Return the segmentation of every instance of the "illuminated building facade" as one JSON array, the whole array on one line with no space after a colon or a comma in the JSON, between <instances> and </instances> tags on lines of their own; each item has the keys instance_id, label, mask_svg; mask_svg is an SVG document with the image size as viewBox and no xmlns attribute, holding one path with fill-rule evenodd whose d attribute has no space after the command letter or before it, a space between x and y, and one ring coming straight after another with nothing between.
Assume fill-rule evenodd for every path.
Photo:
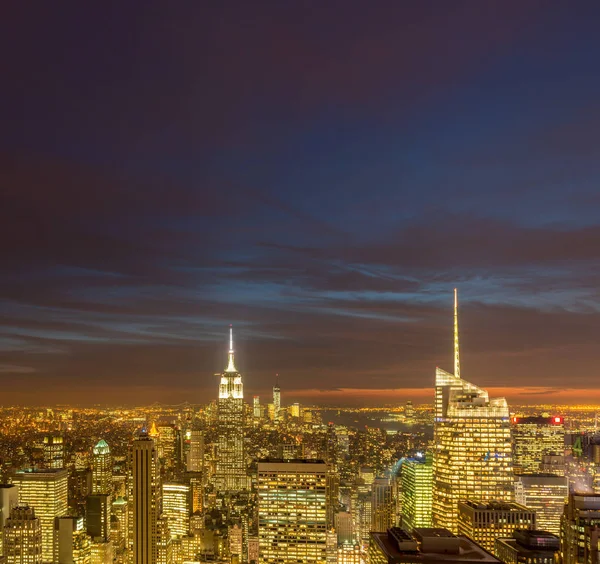
<instances>
[{"instance_id":1,"label":"illuminated building facade","mask_svg":"<svg viewBox=\"0 0 600 564\"><path fill-rule=\"evenodd\" d=\"M64 468L64 444L62 435L58 434L51 434L45 436L43 440L44 452L44 463L46 468L58 468L56 469Z\"/></svg>"},{"instance_id":2,"label":"illuminated building facade","mask_svg":"<svg viewBox=\"0 0 600 564\"><path fill-rule=\"evenodd\" d=\"M40 520L36 517L34 508L22 505L13 507L10 511L9 515L5 522L3 530L4 544L4 562L7 564L41 564L42 560L42 533Z\"/></svg>"},{"instance_id":3,"label":"illuminated building facade","mask_svg":"<svg viewBox=\"0 0 600 564\"><path fill-rule=\"evenodd\" d=\"M34 508L36 517L40 520L42 539L42 558L44 562L51 562L55 561L54 554L55 518L67 514L68 478L67 469L28 469L18 471L13 478L13 483L17 484L19 492L19 504Z\"/></svg>"},{"instance_id":4,"label":"illuminated building facade","mask_svg":"<svg viewBox=\"0 0 600 564\"><path fill-rule=\"evenodd\" d=\"M279 376L277 373L276 378L276 383L273 389L273 419L277 424L281 419L281 392L279 384Z\"/></svg>"},{"instance_id":5,"label":"illuminated building facade","mask_svg":"<svg viewBox=\"0 0 600 564\"><path fill-rule=\"evenodd\" d=\"M270 460L258 462L258 511L259 563L270 564L274 562L308 562L316 564L325 564L327 559L327 466L324 461L297 460L291 461Z\"/></svg>"},{"instance_id":6,"label":"illuminated building facade","mask_svg":"<svg viewBox=\"0 0 600 564\"><path fill-rule=\"evenodd\" d=\"M93 448L92 465L92 494L111 494L112 490L112 460L109 447L105 440L101 439Z\"/></svg>"},{"instance_id":7,"label":"illuminated building facade","mask_svg":"<svg viewBox=\"0 0 600 564\"><path fill-rule=\"evenodd\" d=\"M189 531L189 517L191 513L191 493L189 484L175 483L163 483L162 488L162 501L163 513L167 520L170 533L172 538L186 536Z\"/></svg>"},{"instance_id":8,"label":"illuminated building facade","mask_svg":"<svg viewBox=\"0 0 600 564\"><path fill-rule=\"evenodd\" d=\"M493 553L496 539L502 537L510 537L516 529L529 529L534 530L536 526L536 515L535 511L514 502L501 502L491 501L482 503L468 500L459 502L458 528L459 534L467 536L489 551Z\"/></svg>"},{"instance_id":9,"label":"illuminated building facade","mask_svg":"<svg viewBox=\"0 0 600 564\"><path fill-rule=\"evenodd\" d=\"M91 564L91 544L90 539L85 530L82 517L61 516L56 518L55 523L56 551L58 564Z\"/></svg>"},{"instance_id":10,"label":"illuminated building facade","mask_svg":"<svg viewBox=\"0 0 600 564\"><path fill-rule=\"evenodd\" d=\"M422 457L423 458L408 459L403 462L401 471L402 513L402 527L408 531L418 527L432 527L432 498L433 476L432 456Z\"/></svg>"},{"instance_id":11,"label":"illuminated building facade","mask_svg":"<svg viewBox=\"0 0 600 564\"><path fill-rule=\"evenodd\" d=\"M371 531L385 531L394 525L395 516L394 505L394 501L392 493L392 487L389 480L386 478L377 477L372 484L371 501Z\"/></svg>"},{"instance_id":12,"label":"illuminated building facade","mask_svg":"<svg viewBox=\"0 0 600 564\"><path fill-rule=\"evenodd\" d=\"M189 449L187 455L187 460L186 467L188 472L201 472L203 468L204 454L204 436L202 431L193 429L194 430L189 431Z\"/></svg>"},{"instance_id":13,"label":"illuminated building facade","mask_svg":"<svg viewBox=\"0 0 600 564\"><path fill-rule=\"evenodd\" d=\"M561 521L561 546L562 564L595 564L600 561L600 494L571 493Z\"/></svg>"},{"instance_id":14,"label":"illuminated building facade","mask_svg":"<svg viewBox=\"0 0 600 564\"><path fill-rule=\"evenodd\" d=\"M109 494L92 494L86 498L86 530L90 537L95 541L106 541L110 540L111 497Z\"/></svg>"},{"instance_id":15,"label":"illuminated building facade","mask_svg":"<svg viewBox=\"0 0 600 564\"><path fill-rule=\"evenodd\" d=\"M220 376L218 407L218 430L216 472L215 480L217 490L224 492L233 492L247 489L248 485L245 450L244 449L244 408L242 376L237 370L234 363L234 356L232 330L230 327L230 342L228 366Z\"/></svg>"},{"instance_id":16,"label":"illuminated building facade","mask_svg":"<svg viewBox=\"0 0 600 564\"><path fill-rule=\"evenodd\" d=\"M536 511L536 520L538 529L552 533L558 536L560 532L560 522L569 491L567 477L550 474L524 474L515 477L515 501L531 509Z\"/></svg>"},{"instance_id":17,"label":"illuminated building facade","mask_svg":"<svg viewBox=\"0 0 600 564\"><path fill-rule=\"evenodd\" d=\"M9 517L11 509L18 505L18 487L14 484L0 484L0 557L2 556L3 552L2 530L6 521Z\"/></svg>"},{"instance_id":18,"label":"illuminated building facade","mask_svg":"<svg viewBox=\"0 0 600 564\"><path fill-rule=\"evenodd\" d=\"M516 416L511 418L511 430L513 449L513 466L515 474L540 473L544 456L564 456L565 444L564 418L560 416L544 417L520 417Z\"/></svg>"},{"instance_id":19,"label":"illuminated building facade","mask_svg":"<svg viewBox=\"0 0 600 564\"><path fill-rule=\"evenodd\" d=\"M154 440L143 432L133 443L132 452L132 504L133 564L157 564L157 522L160 505L160 494L157 453Z\"/></svg>"},{"instance_id":20,"label":"illuminated building facade","mask_svg":"<svg viewBox=\"0 0 600 564\"><path fill-rule=\"evenodd\" d=\"M254 419L259 419L261 418L261 414L260 397L256 394L253 398L253 415Z\"/></svg>"},{"instance_id":21,"label":"illuminated building facade","mask_svg":"<svg viewBox=\"0 0 600 564\"><path fill-rule=\"evenodd\" d=\"M458 330L458 303L455 289L454 330L454 375L439 368L436 369L434 437L435 445L433 467L433 522L436 527L444 527L454 532L458 532L458 501L468 499L475 501L497 500L511 501L513 496L512 484L513 480L509 409L505 398L490 399L488 392L460 378Z\"/></svg>"}]
</instances>

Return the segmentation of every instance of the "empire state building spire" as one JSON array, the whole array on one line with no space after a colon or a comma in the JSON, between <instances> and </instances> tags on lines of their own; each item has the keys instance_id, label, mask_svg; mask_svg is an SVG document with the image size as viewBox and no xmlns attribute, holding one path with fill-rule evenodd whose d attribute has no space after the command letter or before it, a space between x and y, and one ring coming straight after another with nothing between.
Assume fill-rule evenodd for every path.
<instances>
[{"instance_id":1,"label":"empire state building spire","mask_svg":"<svg viewBox=\"0 0 600 564\"><path fill-rule=\"evenodd\" d=\"M460 379L460 371L459 348L459 343L458 320L458 308L457 287L454 290L454 376Z\"/></svg>"},{"instance_id":2,"label":"empire state building spire","mask_svg":"<svg viewBox=\"0 0 600 564\"><path fill-rule=\"evenodd\" d=\"M234 359L233 338L232 325L230 325L230 337L229 344L228 361L228 365L224 372L231 373L238 373L234 363Z\"/></svg>"}]
</instances>

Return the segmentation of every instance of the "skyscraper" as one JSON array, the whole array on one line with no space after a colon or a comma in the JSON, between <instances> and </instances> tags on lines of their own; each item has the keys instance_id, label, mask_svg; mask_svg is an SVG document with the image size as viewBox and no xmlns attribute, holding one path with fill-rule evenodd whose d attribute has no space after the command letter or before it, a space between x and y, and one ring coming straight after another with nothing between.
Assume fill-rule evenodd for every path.
<instances>
[{"instance_id":1,"label":"skyscraper","mask_svg":"<svg viewBox=\"0 0 600 564\"><path fill-rule=\"evenodd\" d=\"M162 495L163 513L167 520L171 538L180 537L189 534L189 517L191 513L191 493L189 484L177 483L163 483L162 488Z\"/></svg>"},{"instance_id":2,"label":"skyscraper","mask_svg":"<svg viewBox=\"0 0 600 564\"><path fill-rule=\"evenodd\" d=\"M132 506L133 528L133 564L157 564L157 521L160 508L160 491L157 453L154 441L143 431L133 443L132 454L132 494L133 502Z\"/></svg>"},{"instance_id":3,"label":"skyscraper","mask_svg":"<svg viewBox=\"0 0 600 564\"><path fill-rule=\"evenodd\" d=\"M84 529L83 518L79 517L65 516L55 518L55 527L57 564L90 564L91 554L91 545L90 540Z\"/></svg>"},{"instance_id":4,"label":"skyscraper","mask_svg":"<svg viewBox=\"0 0 600 564\"><path fill-rule=\"evenodd\" d=\"M202 472L204 455L204 436L201 430L192 429L189 433L189 449L187 455L186 468L188 472Z\"/></svg>"},{"instance_id":5,"label":"skyscraper","mask_svg":"<svg viewBox=\"0 0 600 564\"><path fill-rule=\"evenodd\" d=\"M516 417L511 418L511 426L513 449L513 465L515 474L522 474L537 473L541 471L544 456L564 456L565 446L564 418L560 416L544 417Z\"/></svg>"},{"instance_id":6,"label":"skyscraper","mask_svg":"<svg viewBox=\"0 0 600 564\"><path fill-rule=\"evenodd\" d=\"M476 501L498 500L511 501L513 482L509 411L505 398L490 399L488 392L460 378L457 292L455 288L454 313L454 375L437 367L436 371L434 437L435 446L434 455L433 524L437 527L443 527L457 533L458 501L468 499Z\"/></svg>"},{"instance_id":7,"label":"skyscraper","mask_svg":"<svg viewBox=\"0 0 600 564\"><path fill-rule=\"evenodd\" d=\"M405 460L402 465L401 471L402 511L402 527L410 532L413 528L432 527L431 515L432 509L432 491L433 469L431 456Z\"/></svg>"},{"instance_id":8,"label":"skyscraper","mask_svg":"<svg viewBox=\"0 0 600 564\"><path fill-rule=\"evenodd\" d=\"M374 480L372 485L371 502L371 531L385 531L396 524L394 521L395 515L393 504L392 487L388 478L379 477Z\"/></svg>"},{"instance_id":9,"label":"skyscraper","mask_svg":"<svg viewBox=\"0 0 600 564\"><path fill-rule=\"evenodd\" d=\"M232 330L230 326L230 344L228 356L228 364L225 370L220 376L218 407L218 419L217 423L218 431L216 470L215 478L217 490L233 492L247 489L248 485L245 450L244 449L244 409L242 376L237 370L234 363L234 355Z\"/></svg>"},{"instance_id":10,"label":"skyscraper","mask_svg":"<svg viewBox=\"0 0 600 564\"><path fill-rule=\"evenodd\" d=\"M279 384L279 376L280 375L276 374L276 382L273 388L273 397L274 415L274 419L275 423L280 422L281 414L281 392Z\"/></svg>"},{"instance_id":11,"label":"skyscraper","mask_svg":"<svg viewBox=\"0 0 600 564\"><path fill-rule=\"evenodd\" d=\"M571 493L565 508L561 523L561 551L563 564L594 564L600 561L600 494Z\"/></svg>"},{"instance_id":12,"label":"skyscraper","mask_svg":"<svg viewBox=\"0 0 600 564\"><path fill-rule=\"evenodd\" d=\"M54 562L54 554L55 518L65 515L67 511L68 479L68 473L66 469L28 469L18 471L13 478L13 483L17 484L19 489L19 504L34 508L35 514L40 521L42 537L42 561L47 562Z\"/></svg>"},{"instance_id":13,"label":"skyscraper","mask_svg":"<svg viewBox=\"0 0 600 564\"><path fill-rule=\"evenodd\" d=\"M4 557L6 564L41 564L42 560L42 536L40 520L36 517L34 509L28 506L16 506L12 508L1 532L4 537Z\"/></svg>"},{"instance_id":14,"label":"skyscraper","mask_svg":"<svg viewBox=\"0 0 600 564\"><path fill-rule=\"evenodd\" d=\"M112 461L109 447L105 440L101 439L93 448L92 485L92 494L110 494L112 491Z\"/></svg>"},{"instance_id":15,"label":"skyscraper","mask_svg":"<svg viewBox=\"0 0 600 564\"><path fill-rule=\"evenodd\" d=\"M258 462L258 509L259 563L270 564L274 562L301 562L317 564L325 564L327 553L327 513L326 509L327 491L327 465L324 461L302 460L285 461L281 460L267 460Z\"/></svg>"}]
</instances>

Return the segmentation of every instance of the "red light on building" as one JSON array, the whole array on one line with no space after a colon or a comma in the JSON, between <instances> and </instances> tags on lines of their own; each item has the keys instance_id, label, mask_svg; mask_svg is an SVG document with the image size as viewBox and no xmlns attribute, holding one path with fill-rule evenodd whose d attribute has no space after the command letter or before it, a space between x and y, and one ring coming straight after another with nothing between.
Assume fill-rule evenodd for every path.
<instances>
[{"instance_id":1,"label":"red light on building","mask_svg":"<svg viewBox=\"0 0 600 564\"><path fill-rule=\"evenodd\" d=\"M553 418L553 422L556 424L559 424L563 422L563 421L562 417L557 416Z\"/></svg>"},{"instance_id":2,"label":"red light on building","mask_svg":"<svg viewBox=\"0 0 600 564\"><path fill-rule=\"evenodd\" d=\"M517 417L513 417L513 423L517 423L518 422L518 418Z\"/></svg>"}]
</instances>

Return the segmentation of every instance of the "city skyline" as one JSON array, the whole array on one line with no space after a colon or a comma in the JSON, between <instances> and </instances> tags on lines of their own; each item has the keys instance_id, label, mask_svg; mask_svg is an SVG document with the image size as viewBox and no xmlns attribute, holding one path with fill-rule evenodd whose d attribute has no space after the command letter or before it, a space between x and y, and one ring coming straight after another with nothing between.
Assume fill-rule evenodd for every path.
<instances>
[{"instance_id":1,"label":"city skyline","mask_svg":"<svg viewBox=\"0 0 600 564\"><path fill-rule=\"evenodd\" d=\"M285 401L337 405L431 399L435 367L449 366L448 295L457 286L461 295L464 375L477 374L477 384L512 403L600 403L596 381L600 355L600 225L598 214L600 93L598 20L600 5L592 1L479 4L459 0L446 4L381 2L367 12L357 1L308 8L275 2L173 7L151 1L144 11L125 6L102 9L82 3L64 12L46 5L33 12L13 2L4 15L0 44L7 53L0 96L0 248L4 266L0 281L0 382L4 383L3 405L55 403L134 405L207 401L214 396L214 372L221 369L225 328L234 324L247 395L268 396L278 373Z\"/></svg>"}]
</instances>

